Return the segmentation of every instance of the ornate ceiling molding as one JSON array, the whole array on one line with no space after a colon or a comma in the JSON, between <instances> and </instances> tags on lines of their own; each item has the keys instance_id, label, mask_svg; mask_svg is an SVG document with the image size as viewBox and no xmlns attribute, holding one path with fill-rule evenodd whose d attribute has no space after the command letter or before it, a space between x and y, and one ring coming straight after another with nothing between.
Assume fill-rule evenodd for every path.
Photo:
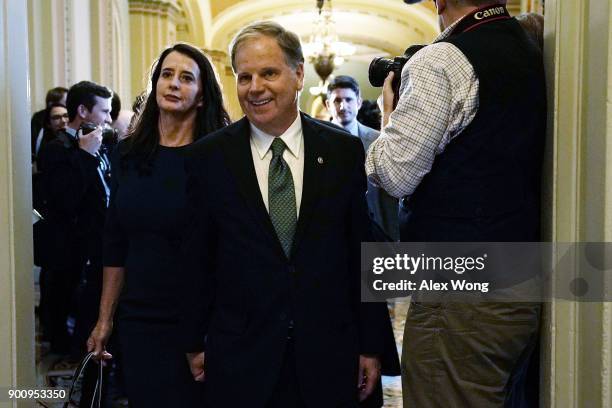
<instances>
[{"instance_id":1,"label":"ornate ceiling molding","mask_svg":"<svg viewBox=\"0 0 612 408\"><path fill-rule=\"evenodd\" d=\"M180 17L182 13L181 7L179 5L176 0L169 0L165 1L157 0L128 0L130 13L150 14L176 19Z\"/></svg>"},{"instance_id":2,"label":"ornate ceiling molding","mask_svg":"<svg viewBox=\"0 0 612 408\"><path fill-rule=\"evenodd\" d=\"M334 5L334 12L336 23L336 29L341 40L345 41L359 33L363 33L362 27L381 27L376 30L369 30L360 42L390 51L404 50L411 43L422 43L431 41L438 32L437 19L430 6L423 4L408 6L396 0L378 0L374 6L370 0L335 0ZM314 19L314 2L306 2L302 0L254 0L233 3L215 17L211 26L207 31L207 48L225 49L235 34L245 25L253 21L264 19L272 19L292 29L304 39L308 38Z\"/></svg>"}]
</instances>

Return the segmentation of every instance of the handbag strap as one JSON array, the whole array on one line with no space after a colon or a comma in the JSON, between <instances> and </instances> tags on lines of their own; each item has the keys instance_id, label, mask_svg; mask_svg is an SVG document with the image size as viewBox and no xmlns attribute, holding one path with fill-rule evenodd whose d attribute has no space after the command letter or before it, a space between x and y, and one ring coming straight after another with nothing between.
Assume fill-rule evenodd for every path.
<instances>
[{"instance_id":1,"label":"handbag strap","mask_svg":"<svg viewBox=\"0 0 612 408\"><path fill-rule=\"evenodd\" d=\"M90 362L95 362L94 358L95 354L94 352L89 352L80 362L72 378L67 400L64 404L63 408L69 408L69 405L72 401L72 396L75 390L75 386L81 376L82 376ZM102 362L98 362L98 375L90 406L90 408L101 408L101 403L103 380L103 366Z\"/></svg>"}]
</instances>

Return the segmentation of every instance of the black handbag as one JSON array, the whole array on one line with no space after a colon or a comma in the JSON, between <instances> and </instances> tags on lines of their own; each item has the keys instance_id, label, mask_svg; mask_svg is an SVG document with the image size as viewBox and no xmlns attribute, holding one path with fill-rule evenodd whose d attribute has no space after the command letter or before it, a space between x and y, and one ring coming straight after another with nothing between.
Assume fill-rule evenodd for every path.
<instances>
[{"instance_id":1,"label":"black handbag","mask_svg":"<svg viewBox=\"0 0 612 408\"><path fill-rule=\"evenodd\" d=\"M74 392L76 384L85 371L86 367L91 363L96 364L94 357L94 352L90 352L81 360L73 376L68 394L68 400L64 403L63 408L70 408L71 404L75 407L80 405L71 399ZM90 408L101 408L103 375L103 364L98 361L98 376L90 405L89 403Z\"/></svg>"}]
</instances>

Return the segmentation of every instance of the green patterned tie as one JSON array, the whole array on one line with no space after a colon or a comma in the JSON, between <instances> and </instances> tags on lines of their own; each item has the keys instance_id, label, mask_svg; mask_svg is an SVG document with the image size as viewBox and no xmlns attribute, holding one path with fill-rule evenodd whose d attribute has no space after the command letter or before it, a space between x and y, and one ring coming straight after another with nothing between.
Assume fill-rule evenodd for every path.
<instances>
[{"instance_id":1,"label":"green patterned tie","mask_svg":"<svg viewBox=\"0 0 612 408\"><path fill-rule=\"evenodd\" d=\"M268 185L269 214L273 225L285 253L289 258L295 232L297 220L296 200L293 179L289 166L282 157L283 153L286 148L285 144L279 137L275 137L271 147L273 155L269 166Z\"/></svg>"}]
</instances>

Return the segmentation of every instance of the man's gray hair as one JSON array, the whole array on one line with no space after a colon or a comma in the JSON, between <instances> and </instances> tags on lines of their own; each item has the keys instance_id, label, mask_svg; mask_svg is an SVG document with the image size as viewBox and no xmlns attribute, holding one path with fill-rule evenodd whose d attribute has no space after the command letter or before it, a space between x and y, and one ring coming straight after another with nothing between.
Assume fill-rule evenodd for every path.
<instances>
[{"instance_id":1,"label":"man's gray hair","mask_svg":"<svg viewBox=\"0 0 612 408\"><path fill-rule=\"evenodd\" d=\"M271 21L259 21L250 24L244 28L235 36L230 45L230 52L232 69L236 74L236 68L235 61L237 50L241 44L248 40L261 35L274 38L283 52L286 63L295 70L300 63L304 63L304 58L299 37L294 33L287 30L278 23Z\"/></svg>"}]
</instances>

